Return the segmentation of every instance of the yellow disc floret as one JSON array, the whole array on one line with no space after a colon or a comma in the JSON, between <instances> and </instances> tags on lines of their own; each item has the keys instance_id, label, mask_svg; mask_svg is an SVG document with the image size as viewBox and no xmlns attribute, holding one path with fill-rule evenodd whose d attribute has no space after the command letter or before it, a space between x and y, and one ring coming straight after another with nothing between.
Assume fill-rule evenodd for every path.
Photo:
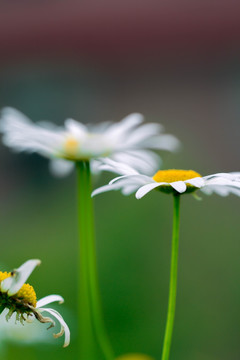
<instances>
[{"instance_id":1,"label":"yellow disc floret","mask_svg":"<svg viewBox=\"0 0 240 360\"><path fill-rule=\"evenodd\" d=\"M18 292L11 297L15 299L16 299L23 303L24 304L28 304L36 308L37 300L36 294L32 286L28 284L24 284ZM9 272L1 272L0 270L0 282L6 279L7 278L12 276L13 275Z\"/></svg>"},{"instance_id":2,"label":"yellow disc floret","mask_svg":"<svg viewBox=\"0 0 240 360\"><path fill-rule=\"evenodd\" d=\"M71 158L76 156L79 145L79 141L75 138L72 136L68 136L66 140L64 145L65 149L66 152L68 157Z\"/></svg>"},{"instance_id":3,"label":"yellow disc floret","mask_svg":"<svg viewBox=\"0 0 240 360\"><path fill-rule=\"evenodd\" d=\"M168 170L160 170L153 176L153 180L160 183L166 183L160 186L156 189L167 194L178 194L178 192L169 184L171 183L179 181L184 181L187 187L185 192L183 193L191 193L197 190L198 188L191 184L188 184L187 181L197 177L201 177L202 176L198 173L192 170L182 170L172 169Z\"/></svg>"},{"instance_id":4,"label":"yellow disc floret","mask_svg":"<svg viewBox=\"0 0 240 360\"><path fill-rule=\"evenodd\" d=\"M34 289L31 285L27 284L24 284L21 288L17 293L15 296L16 297L19 299L21 299L25 302L33 306L34 307L36 307L37 301L36 293L35 293Z\"/></svg>"},{"instance_id":5,"label":"yellow disc floret","mask_svg":"<svg viewBox=\"0 0 240 360\"><path fill-rule=\"evenodd\" d=\"M164 182L169 183L179 181L184 181L192 179L197 177L201 177L202 176L198 173L192 170L181 170L171 169L169 170L160 170L153 176L153 180L154 180L157 182Z\"/></svg>"},{"instance_id":6,"label":"yellow disc floret","mask_svg":"<svg viewBox=\"0 0 240 360\"><path fill-rule=\"evenodd\" d=\"M11 273L9 272L1 272L0 270L0 282L11 276Z\"/></svg>"}]
</instances>

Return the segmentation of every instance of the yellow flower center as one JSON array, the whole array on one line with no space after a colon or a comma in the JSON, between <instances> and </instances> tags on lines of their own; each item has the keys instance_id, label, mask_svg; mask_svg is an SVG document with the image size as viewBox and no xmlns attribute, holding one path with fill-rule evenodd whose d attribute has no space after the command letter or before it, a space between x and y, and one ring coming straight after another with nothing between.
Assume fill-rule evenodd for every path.
<instances>
[{"instance_id":1,"label":"yellow flower center","mask_svg":"<svg viewBox=\"0 0 240 360\"><path fill-rule=\"evenodd\" d=\"M27 284L24 284L18 292L17 292L16 296L18 299L22 299L25 303L26 302L36 308L37 300L36 294L34 289L31 285Z\"/></svg>"},{"instance_id":2,"label":"yellow flower center","mask_svg":"<svg viewBox=\"0 0 240 360\"><path fill-rule=\"evenodd\" d=\"M31 285L27 284L24 284L21 288L15 295L11 296L11 298L16 299L19 301L19 299L22 304L28 304L34 307L36 307L37 301L36 293L35 293L34 289ZM1 272L0 270L0 282L7 278L11 276L11 273L9 272ZM1 301L1 292L0 294L0 303Z\"/></svg>"},{"instance_id":3,"label":"yellow flower center","mask_svg":"<svg viewBox=\"0 0 240 360\"><path fill-rule=\"evenodd\" d=\"M192 170L181 170L171 169L169 170L160 170L153 176L153 180L154 180L157 182L164 182L169 183L179 181L184 181L192 179L197 177L201 177L202 176L198 173Z\"/></svg>"},{"instance_id":4,"label":"yellow flower center","mask_svg":"<svg viewBox=\"0 0 240 360\"><path fill-rule=\"evenodd\" d=\"M74 157L76 155L79 145L79 141L75 138L71 136L69 136L66 140L64 145L66 153L67 153L69 157Z\"/></svg>"},{"instance_id":5,"label":"yellow flower center","mask_svg":"<svg viewBox=\"0 0 240 360\"><path fill-rule=\"evenodd\" d=\"M198 173L192 170L181 170L172 169L168 170L160 170L153 176L153 180L157 182L162 182L167 184L165 184L160 186L156 189L164 193L169 194L176 194L178 193L175 189L174 190L170 184L170 183L180 181L184 181L192 179L197 177L201 177L202 176ZM187 187L186 192L185 190L184 194L189 193L191 193L197 190L198 188L193 185L186 183L185 183Z\"/></svg>"}]
</instances>

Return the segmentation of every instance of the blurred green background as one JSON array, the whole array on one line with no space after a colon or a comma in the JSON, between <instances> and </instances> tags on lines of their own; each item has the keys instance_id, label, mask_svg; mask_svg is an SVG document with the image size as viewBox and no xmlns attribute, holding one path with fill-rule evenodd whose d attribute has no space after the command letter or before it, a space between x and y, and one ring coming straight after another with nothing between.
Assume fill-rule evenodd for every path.
<instances>
[{"instance_id":1,"label":"blurred green background","mask_svg":"<svg viewBox=\"0 0 240 360\"><path fill-rule=\"evenodd\" d=\"M219 3L217 11L204 1L194 7L187 3L178 9L176 1L169 5L152 1L141 3L136 13L136 2L111 3L106 0L101 8L95 1L90 6L72 1L26 2L22 5L1 2L0 29L1 66L0 71L0 106L14 106L35 121L46 119L61 125L66 117L72 117L84 123L108 120L118 121L126 115L135 111L143 113L148 121L160 122L165 125L167 132L175 134L182 142L182 150L178 154L161 153L165 168L193 169L204 175L218 172L239 171L240 110L239 19L238 5L232 1ZM115 191L98 196L94 199L95 207L99 275L106 326L117 355L128 352L143 352L160 359L166 315L168 292L172 214L172 197L153 191L145 199L137 200L133 196L125 197ZM61 349L62 339L50 345L24 346L9 344L7 359L73 359L77 357L77 272L77 231L75 174L63 179L55 179L48 173L48 161L36 155L15 154L1 145L0 162L0 208L1 264L8 271L30 258L41 258L42 264L31 276L30 282L35 288L39 297L58 292L65 298L65 305L58 307L72 330L71 346ZM198 360L240 359L240 261L239 215L240 199L233 196L225 198L202 195L202 201L197 201L190 196L182 196L178 292L176 318L172 347L171 359ZM109 173L94 180L94 187L100 186L113 177Z\"/></svg>"}]
</instances>

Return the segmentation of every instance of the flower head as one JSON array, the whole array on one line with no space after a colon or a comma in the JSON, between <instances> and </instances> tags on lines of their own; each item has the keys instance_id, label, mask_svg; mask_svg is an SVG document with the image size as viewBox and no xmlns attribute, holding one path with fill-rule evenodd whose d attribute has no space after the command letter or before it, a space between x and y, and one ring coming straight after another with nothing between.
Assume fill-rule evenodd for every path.
<instances>
[{"instance_id":1,"label":"flower head","mask_svg":"<svg viewBox=\"0 0 240 360\"><path fill-rule=\"evenodd\" d=\"M214 192L222 196L226 196L230 193L240 196L240 173L236 172L232 173L219 173L206 176L202 176L194 170L178 170L174 169L157 171L152 177L141 174L135 169L120 163L107 160L101 165L110 171L121 174L121 176L113 179L108 185L98 188L93 192L93 196L100 193L112 190L121 190L124 195L128 195L132 193L136 192L136 198L140 199L152 190L157 189L165 193L179 194L186 193L192 193L199 189L205 193L210 194Z\"/></svg>"},{"instance_id":2,"label":"flower head","mask_svg":"<svg viewBox=\"0 0 240 360\"><path fill-rule=\"evenodd\" d=\"M136 166L139 171L153 167L159 166L159 157L148 149L160 149L173 151L179 146L179 142L174 136L166 134L162 134L163 128L160 124L151 123L143 124L143 115L136 113L131 114L118 123L114 123L108 122L95 125L85 125L72 119L66 119L64 128L46 122L34 123L20 112L12 108L3 108L0 124L0 130L3 134L3 140L4 144L18 151L35 152L51 159L50 168L55 175L62 176L70 172L74 165L74 161L95 159L105 157L110 157L116 161L122 162Z\"/></svg>"},{"instance_id":3,"label":"flower head","mask_svg":"<svg viewBox=\"0 0 240 360\"><path fill-rule=\"evenodd\" d=\"M55 322L52 317L56 319L60 323L61 327L61 331L53 336L57 338L61 336L65 333L65 338L64 347L68 346L70 341L70 332L68 327L61 315L54 309L42 307L50 303L55 302L63 303L64 299L59 295L49 295L37 301L37 297L34 288L30 285L25 283L25 282L31 274L35 267L40 264L40 260L34 260L36 259L27 261L17 269L10 272L0 272L0 306L1 312L6 309L8 309L6 316L6 320L9 320L13 314L16 314L16 320L23 324L26 321L31 321L34 317L41 323L50 323L50 328L55 326ZM49 313L51 317L45 317L41 314L44 312Z\"/></svg>"}]
</instances>

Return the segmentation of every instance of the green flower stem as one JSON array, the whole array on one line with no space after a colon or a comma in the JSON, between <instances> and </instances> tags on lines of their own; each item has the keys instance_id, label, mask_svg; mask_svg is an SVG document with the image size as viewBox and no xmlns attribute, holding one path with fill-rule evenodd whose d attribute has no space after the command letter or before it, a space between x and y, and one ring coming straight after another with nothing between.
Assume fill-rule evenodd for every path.
<instances>
[{"instance_id":1,"label":"green flower stem","mask_svg":"<svg viewBox=\"0 0 240 360\"><path fill-rule=\"evenodd\" d=\"M167 360L169 359L171 343L174 323L175 310L176 304L177 282L178 255L179 239L179 231L180 209L180 195L174 195L174 209L173 222L172 245L171 265L170 276L169 299L168 308L167 321L165 331L164 341L163 345L162 360Z\"/></svg>"},{"instance_id":2,"label":"green flower stem","mask_svg":"<svg viewBox=\"0 0 240 360\"><path fill-rule=\"evenodd\" d=\"M93 213L93 206L91 196L92 187L91 184L91 176L90 165L88 161L82 161L77 163L78 179L78 191L79 199L78 203L79 209L79 221L80 243L80 276L79 281L80 301L79 305L80 343L81 348L83 345L84 351L80 348L81 354L83 360L98 360L98 357L94 353L93 349L100 348L102 353L106 360L113 360L114 358L113 352L105 329L102 312L98 282L95 239Z\"/></svg>"},{"instance_id":3,"label":"green flower stem","mask_svg":"<svg viewBox=\"0 0 240 360\"><path fill-rule=\"evenodd\" d=\"M85 164L82 162L77 163L78 177L78 206L79 226L80 244L79 248L80 252L79 285L79 333L80 337L79 339L80 359L83 360L87 358L93 360L95 356L96 350L93 327L91 316L90 299L89 287L88 280L89 282L88 267L88 231L89 233L87 222L86 210L85 206L86 202L86 177Z\"/></svg>"}]
</instances>

